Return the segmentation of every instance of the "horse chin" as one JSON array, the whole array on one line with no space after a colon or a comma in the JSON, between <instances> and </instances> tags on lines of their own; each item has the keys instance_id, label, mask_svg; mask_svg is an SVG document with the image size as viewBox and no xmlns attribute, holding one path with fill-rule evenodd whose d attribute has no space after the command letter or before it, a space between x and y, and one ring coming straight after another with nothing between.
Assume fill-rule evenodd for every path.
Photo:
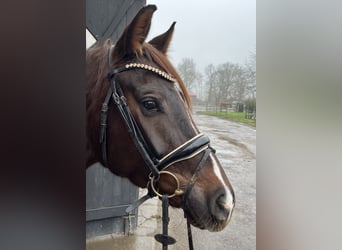
<instances>
[{"instance_id":1,"label":"horse chin","mask_svg":"<svg viewBox=\"0 0 342 250\"><path fill-rule=\"evenodd\" d=\"M189 205L187 207L183 208L186 219L190 222L191 225L198 228L203 230L207 230L211 232L216 232L221 231L225 228L229 221L228 219L220 221L211 216L206 208L200 209L198 209L200 206L199 207L197 203L193 206ZM173 207L178 208L182 208L183 206L181 197L175 197L170 199L169 204ZM196 210L191 207L196 207L197 209L198 210ZM201 213L201 216L197 215Z\"/></svg>"},{"instance_id":2,"label":"horse chin","mask_svg":"<svg viewBox=\"0 0 342 250\"><path fill-rule=\"evenodd\" d=\"M216 220L216 219L210 216L209 216L206 218L198 218L194 219L193 215L191 213L187 212L185 212L186 217L190 224L202 230L207 230L211 232L217 232L221 231L226 227L229 222L229 220L228 219L223 221Z\"/></svg>"}]
</instances>

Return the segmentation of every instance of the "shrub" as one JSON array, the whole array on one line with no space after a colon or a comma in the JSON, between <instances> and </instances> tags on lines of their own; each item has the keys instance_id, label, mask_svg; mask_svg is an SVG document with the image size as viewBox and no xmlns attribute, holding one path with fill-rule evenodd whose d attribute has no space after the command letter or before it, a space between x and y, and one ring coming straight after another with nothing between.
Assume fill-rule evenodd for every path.
<instances>
[{"instance_id":1,"label":"shrub","mask_svg":"<svg viewBox=\"0 0 342 250\"><path fill-rule=\"evenodd\" d=\"M245 108L245 112L249 113L254 112L256 112L256 100L255 98L251 98L244 101Z\"/></svg>"}]
</instances>

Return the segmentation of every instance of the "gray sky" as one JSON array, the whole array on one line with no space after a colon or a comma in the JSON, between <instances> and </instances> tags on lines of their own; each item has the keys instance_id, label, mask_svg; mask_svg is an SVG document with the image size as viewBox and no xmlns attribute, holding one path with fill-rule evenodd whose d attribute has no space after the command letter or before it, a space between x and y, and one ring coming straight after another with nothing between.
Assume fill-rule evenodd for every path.
<instances>
[{"instance_id":1,"label":"gray sky","mask_svg":"<svg viewBox=\"0 0 342 250\"><path fill-rule=\"evenodd\" d=\"M208 1L198 0L184 0L180 1L170 0L147 0L147 4L153 4L157 5L157 10L153 16L151 29L147 41L167 30L174 20L177 22L173 38L169 50L169 57L172 63L176 66L185 57L193 58L197 66L197 69L204 73L204 67L211 63L215 65L227 62L244 64L248 59L250 52L254 52L256 47L256 0L212 0ZM87 31L87 48L95 41Z\"/></svg>"},{"instance_id":2,"label":"gray sky","mask_svg":"<svg viewBox=\"0 0 342 250\"><path fill-rule=\"evenodd\" d=\"M172 42L169 51L169 57L175 66L185 57L193 58L199 70L203 72L205 66L211 63L215 65L226 62L230 62L244 64L248 59L250 52L254 52L256 47L256 0L213 0L207 1L197 0L184 0L180 1L170 0L147 0L147 4L155 4L158 9L153 15L152 24L148 40L166 31L174 20L177 22Z\"/></svg>"}]
</instances>

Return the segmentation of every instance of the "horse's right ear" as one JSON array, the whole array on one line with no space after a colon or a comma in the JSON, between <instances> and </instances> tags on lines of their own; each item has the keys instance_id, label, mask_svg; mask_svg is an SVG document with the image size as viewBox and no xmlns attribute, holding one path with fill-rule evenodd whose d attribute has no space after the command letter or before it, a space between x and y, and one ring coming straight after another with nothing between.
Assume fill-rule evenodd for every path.
<instances>
[{"instance_id":1,"label":"horse's right ear","mask_svg":"<svg viewBox=\"0 0 342 250\"><path fill-rule=\"evenodd\" d=\"M152 15L157 8L155 5L149 5L144 7L140 10L132 21L127 27L117 42L113 53L113 57L117 60L121 59L127 55L135 54L139 55L142 54L142 46L148 34L151 24Z\"/></svg>"},{"instance_id":2,"label":"horse's right ear","mask_svg":"<svg viewBox=\"0 0 342 250\"><path fill-rule=\"evenodd\" d=\"M174 29L176 22L173 22L170 28L164 33L154 38L150 41L148 42L152 45L157 49L163 53L166 54L167 51L173 35Z\"/></svg>"}]
</instances>

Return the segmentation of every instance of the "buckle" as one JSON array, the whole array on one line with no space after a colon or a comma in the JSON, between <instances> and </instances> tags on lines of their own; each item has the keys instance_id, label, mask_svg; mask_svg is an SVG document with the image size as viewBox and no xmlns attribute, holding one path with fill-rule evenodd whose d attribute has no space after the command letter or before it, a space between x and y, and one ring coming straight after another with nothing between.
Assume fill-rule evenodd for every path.
<instances>
[{"instance_id":1,"label":"buckle","mask_svg":"<svg viewBox=\"0 0 342 250\"><path fill-rule=\"evenodd\" d=\"M112 95L114 100L117 105L121 104L120 103L120 98L118 94L117 93L113 93L113 95Z\"/></svg>"},{"instance_id":2,"label":"buckle","mask_svg":"<svg viewBox=\"0 0 342 250\"><path fill-rule=\"evenodd\" d=\"M108 107L107 103L103 103L102 106L101 111L105 113L106 112L108 111Z\"/></svg>"}]
</instances>

